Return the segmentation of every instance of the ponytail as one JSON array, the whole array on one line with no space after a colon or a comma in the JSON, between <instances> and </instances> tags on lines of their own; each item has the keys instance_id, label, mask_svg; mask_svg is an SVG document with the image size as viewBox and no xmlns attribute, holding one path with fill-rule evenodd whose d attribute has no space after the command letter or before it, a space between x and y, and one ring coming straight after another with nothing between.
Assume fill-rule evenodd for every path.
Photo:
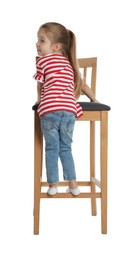
<instances>
[{"instance_id":1,"label":"ponytail","mask_svg":"<svg viewBox=\"0 0 140 260\"><path fill-rule=\"evenodd\" d=\"M68 46L68 50L67 52L68 58L70 62L74 72L74 77L75 91L75 95L77 99L79 97L81 93L82 79L80 74L78 62L76 52L76 38L73 32L69 30L68 29L69 37Z\"/></svg>"}]
</instances>

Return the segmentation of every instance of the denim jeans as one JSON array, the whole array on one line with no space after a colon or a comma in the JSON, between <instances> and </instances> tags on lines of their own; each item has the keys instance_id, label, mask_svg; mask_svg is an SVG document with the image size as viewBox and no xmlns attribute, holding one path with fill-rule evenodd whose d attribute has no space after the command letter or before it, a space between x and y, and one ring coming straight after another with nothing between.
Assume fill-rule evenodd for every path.
<instances>
[{"instance_id":1,"label":"denim jeans","mask_svg":"<svg viewBox=\"0 0 140 260\"><path fill-rule=\"evenodd\" d=\"M75 116L73 113L65 111L57 111L59 112L55 112L46 114L42 117L40 117L41 128L45 139L45 156L46 168L47 180L49 184L55 184L59 182L59 178L58 159L60 158L62 164L63 170L63 176L64 180L68 181L72 180L76 180L75 166L72 154L72 148L71 150L73 132L74 128L75 120Z\"/></svg>"}]
</instances>

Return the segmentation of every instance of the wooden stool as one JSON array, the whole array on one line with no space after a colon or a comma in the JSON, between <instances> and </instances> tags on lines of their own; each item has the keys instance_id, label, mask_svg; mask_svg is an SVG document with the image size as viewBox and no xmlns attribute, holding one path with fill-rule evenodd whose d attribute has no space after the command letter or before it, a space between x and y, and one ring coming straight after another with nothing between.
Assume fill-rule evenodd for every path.
<instances>
[{"instance_id":1,"label":"wooden stool","mask_svg":"<svg viewBox=\"0 0 140 260\"><path fill-rule=\"evenodd\" d=\"M90 177L88 181L83 181L77 182L79 186L90 186L90 192L81 193L77 196L74 196L70 193L59 193L53 196L48 195L47 192L42 192L42 187L47 187L48 183L42 181L42 168L43 146L43 138L40 126L40 122L39 117L37 111L37 105L34 105L32 109L34 110L34 163L34 234L39 234L39 228L40 206L40 199L43 198L51 199L56 198L91 198L91 211L94 216L97 214L96 209L96 199L99 198L101 199L101 232L106 235L107 231L107 157L108 135L108 112L110 109L110 107L104 104L91 102L79 102L82 107L84 111L84 115L77 120L80 121L90 121ZM86 81L87 75L87 71L89 67L91 70L91 88L95 96L96 86L96 74L97 58L86 58L82 59L79 59L79 65L82 70L83 77ZM95 175L95 122L100 120L100 180L97 179ZM68 182L59 182L58 186L68 186ZM100 192L96 192L96 186L100 187Z\"/></svg>"}]
</instances>

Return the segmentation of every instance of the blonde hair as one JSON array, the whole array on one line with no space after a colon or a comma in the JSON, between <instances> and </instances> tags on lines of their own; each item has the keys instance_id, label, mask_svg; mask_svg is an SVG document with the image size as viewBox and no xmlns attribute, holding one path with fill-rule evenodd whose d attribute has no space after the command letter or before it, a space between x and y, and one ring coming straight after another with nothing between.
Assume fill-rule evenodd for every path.
<instances>
[{"instance_id":1,"label":"blonde hair","mask_svg":"<svg viewBox=\"0 0 140 260\"><path fill-rule=\"evenodd\" d=\"M44 29L46 33L52 44L59 43L61 44L61 48L60 52L66 57L67 57L73 69L74 75L75 93L76 98L78 98L80 95L81 91L82 81L79 69L77 57L76 52L76 39L75 35L71 30L67 30L63 25L55 22L49 22L42 25L41 25L39 29Z\"/></svg>"}]
</instances>

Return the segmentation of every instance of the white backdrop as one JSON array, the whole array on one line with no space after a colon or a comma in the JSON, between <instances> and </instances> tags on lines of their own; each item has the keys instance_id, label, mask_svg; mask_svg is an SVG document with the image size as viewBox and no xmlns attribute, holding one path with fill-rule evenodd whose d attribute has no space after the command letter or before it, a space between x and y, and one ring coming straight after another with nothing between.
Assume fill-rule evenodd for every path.
<instances>
[{"instance_id":1,"label":"white backdrop","mask_svg":"<svg viewBox=\"0 0 140 260\"><path fill-rule=\"evenodd\" d=\"M139 68L140 54L140 39L139 35L140 11L138 0L106 0L66 1L62 0L46 1L28 1L6 0L0 3L0 30L1 36L0 45L1 53L0 57L1 73L1 112L0 145L1 156L0 169L0 231L1 243L0 258L4 260L11 259L67 259L111 259L116 260L129 257L136 260L140 258L138 238L140 230L139 189L139 175L140 171L139 160L140 134L139 113L139 96L138 91L140 84ZM32 215L33 207L33 112L31 108L36 99L36 84L32 78L35 71L35 61L36 51L35 47L37 30L40 24L50 21L60 22L75 33L77 37L77 51L78 57L98 57L97 86L97 99L102 102L111 106L109 114L109 160L108 173L109 177L108 186L108 235L100 235L100 203L98 203L98 217L91 217L90 210L90 202L86 200L43 200L41 204L40 236L33 236L33 219ZM78 179L88 170L88 129L86 124L77 121L74 137L73 149ZM84 154L85 158L83 163Z\"/></svg>"}]
</instances>

